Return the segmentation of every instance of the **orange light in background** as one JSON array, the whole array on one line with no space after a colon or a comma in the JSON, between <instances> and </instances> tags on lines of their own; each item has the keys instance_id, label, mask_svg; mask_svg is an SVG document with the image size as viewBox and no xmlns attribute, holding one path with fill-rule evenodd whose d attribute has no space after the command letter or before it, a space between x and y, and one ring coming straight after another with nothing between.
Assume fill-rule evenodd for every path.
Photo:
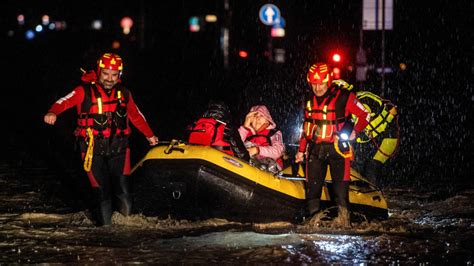
<instances>
[{"instance_id":1,"label":"orange light in background","mask_svg":"<svg viewBox=\"0 0 474 266\"><path fill-rule=\"evenodd\" d=\"M50 22L50 17L46 14L42 16L42 24L44 25L48 25Z\"/></svg>"},{"instance_id":2,"label":"orange light in background","mask_svg":"<svg viewBox=\"0 0 474 266\"><path fill-rule=\"evenodd\" d=\"M407 67L405 63L400 63L399 66L401 71L407 70L406 69Z\"/></svg>"},{"instance_id":3,"label":"orange light in background","mask_svg":"<svg viewBox=\"0 0 474 266\"><path fill-rule=\"evenodd\" d=\"M248 52L244 51L245 50L240 50L239 53L238 53L241 58L247 58L248 56Z\"/></svg>"},{"instance_id":4,"label":"orange light in background","mask_svg":"<svg viewBox=\"0 0 474 266\"><path fill-rule=\"evenodd\" d=\"M113 40L112 47L114 49L119 49L121 45L119 41L115 40L114 42Z\"/></svg>"},{"instance_id":5,"label":"orange light in background","mask_svg":"<svg viewBox=\"0 0 474 266\"><path fill-rule=\"evenodd\" d=\"M205 21L209 23L212 23L217 22L217 16L212 14L209 14L205 16Z\"/></svg>"},{"instance_id":6,"label":"orange light in background","mask_svg":"<svg viewBox=\"0 0 474 266\"><path fill-rule=\"evenodd\" d=\"M338 63L339 62L341 61L341 55L337 53L335 53L334 55L333 53L332 59L333 61Z\"/></svg>"}]
</instances>

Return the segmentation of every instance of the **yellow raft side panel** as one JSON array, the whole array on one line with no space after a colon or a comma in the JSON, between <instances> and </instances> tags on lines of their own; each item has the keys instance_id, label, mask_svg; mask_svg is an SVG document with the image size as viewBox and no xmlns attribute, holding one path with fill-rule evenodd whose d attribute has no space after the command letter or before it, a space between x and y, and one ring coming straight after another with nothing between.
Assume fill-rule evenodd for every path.
<instances>
[{"instance_id":1,"label":"yellow raft side panel","mask_svg":"<svg viewBox=\"0 0 474 266\"><path fill-rule=\"evenodd\" d=\"M259 184L266 187L285 194L292 197L303 200L305 199L305 194L304 183L301 181L296 181L281 179L268 172L260 170L250 165L246 162L208 146L192 145L181 145L174 149L168 154L164 153L168 146L160 146L152 148L146 155L134 168L132 172L142 165L146 160L161 159L195 159L208 161L218 166ZM349 201L353 204L360 204L387 209L387 204L384 197L378 197L378 201L372 198L380 194L378 191L370 192L364 192L358 191L356 186L350 186ZM364 180L356 170L351 169L351 179L354 180L360 179ZM329 195L327 187L323 187L321 200L329 200ZM326 180L331 180L330 172L328 168ZM300 176L304 176L303 171L299 171ZM288 168L282 172L290 173Z\"/></svg>"},{"instance_id":2,"label":"yellow raft side panel","mask_svg":"<svg viewBox=\"0 0 474 266\"><path fill-rule=\"evenodd\" d=\"M207 146L187 145L178 147L183 151L175 150L168 154L164 152L167 148L167 146L159 146L151 149L143 159L138 164L134 169L142 165L144 161L155 159L197 159L209 161L218 166L248 179L268 188L281 192L295 198L305 200L305 192L303 183L298 181L293 181L282 179L275 177L271 173L260 170L246 163L246 162L215 149Z\"/></svg>"}]
</instances>

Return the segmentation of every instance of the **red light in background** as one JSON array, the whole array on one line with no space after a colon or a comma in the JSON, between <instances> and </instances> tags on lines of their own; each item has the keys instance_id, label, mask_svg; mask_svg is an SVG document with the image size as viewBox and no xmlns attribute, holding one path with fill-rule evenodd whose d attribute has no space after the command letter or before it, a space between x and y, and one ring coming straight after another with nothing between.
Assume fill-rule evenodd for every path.
<instances>
[{"instance_id":1,"label":"red light in background","mask_svg":"<svg viewBox=\"0 0 474 266\"><path fill-rule=\"evenodd\" d=\"M340 54L336 53L334 55L333 53L332 60L335 62L339 62L341 61L341 57Z\"/></svg>"},{"instance_id":2,"label":"red light in background","mask_svg":"<svg viewBox=\"0 0 474 266\"><path fill-rule=\"evenodd\" d=\"M120 24L122 28L130 28L132 27L134 23L132 19L131 18L126 16L122 18Z\"/></svg>"},{"instance_id":3,"label":"red light in background","mask_svg":"<svg viewBox=\"0 0 474 266\"><path fill-rule=\"evenodd\" d=\"M340 69L338 67L334 67L333 70L333 75L334 79L340 79L341 75Z\"/></svg>"},{"instance_id":4,"label":"red light in background","mask_svg":"<svg viewBox=\"0 0 474 266\"><path fill-rule=\"evenodd\" d=\"M189 28L190 32L199 32L200 30L200 26L198 25L190 25Z\"/></svg>"},{"instance_id":5,"label":"red light in background","mask_svg":"<svg viewBox=\"0 0 474 266\"><path fill-rule=\"evenodd\" d=\"M248 53L246 51L242 50L240 50L239 53L238 53L241 58L247 58L248 57Z\"/></svg>"}]
</instances>

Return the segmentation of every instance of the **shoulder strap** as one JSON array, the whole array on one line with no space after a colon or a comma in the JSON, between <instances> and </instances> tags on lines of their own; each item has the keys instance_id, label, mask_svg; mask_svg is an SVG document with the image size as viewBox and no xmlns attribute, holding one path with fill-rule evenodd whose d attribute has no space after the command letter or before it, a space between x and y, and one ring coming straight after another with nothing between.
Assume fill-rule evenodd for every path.
<instances>
[{"instance_id":1,"label":"shoulder strap","mask_svg":"<svg viewBox=\"0 0 474 266\"><path fill-rule=\"evenodd\" d=\"M221 126L221 124L224 128L223 130L225 131L225 125L219 122L220 121L215 121L214 126L214 132L211 140L211 144L215 142L217 135L219 126Z\"/></svg>"},{"instance_id":2,"label":"shoulder strap","mask_svg":"<svg viewBox=\"0 0 474 266\"><path fill-rule=\"evenodd\" d=\"M336 119L344 118L345 116L345 107L347 104L347 103L350 93L348 90L340 89L340 91L339 95L336 100Z\"/></svg>"},{"instance_id":3,"label":"shoulder strap","mask_svg":"<svg viewBox=\"0 0 474 266\"><path fill-rule=\"evenodd\" d=\"M271 137L276 134L279 130L278 128L274 128L270 130L267 136L267 139L270 146L272 145Z\"/></svg>"},{"instance_id":4,"label":"shoulder strap","mask_svg":"<svg viewBox=\"0 0 474 266\"><path fill-rule=\"evenodd\" d=\"M91 83L87 83L87 84L82 85L84 92L84 98L81 105L81 112L84 113L89 113L92 105L92 96L91 98L92 90L92 85Z\"/></svg>"},{"instance_id":5,"label":"shoulder strap","mask_svg":"<svg viewBox=\"0 0 474 266\"><path fill-rule=\"evenodd\" d=\"M274 128L270 130L269 129L268 137L272 137L275 133L279 131L279 129L278 128Z\"/></svg>"},{"instance_id":6,"label":"shoulder strap","mask_svg":"<svg viewBox=\"0 0 474 266\"><path fill-rule=\"evenodd\" d=\"M130 91L124 86L120 84L117 84L116 87L116 97L119 98L118 96L119 92L123 95L124 99L123 103L128 103ZM121 99L118 99L120 104L121 103L122 103Z\"/></svg>"}]
</instances>

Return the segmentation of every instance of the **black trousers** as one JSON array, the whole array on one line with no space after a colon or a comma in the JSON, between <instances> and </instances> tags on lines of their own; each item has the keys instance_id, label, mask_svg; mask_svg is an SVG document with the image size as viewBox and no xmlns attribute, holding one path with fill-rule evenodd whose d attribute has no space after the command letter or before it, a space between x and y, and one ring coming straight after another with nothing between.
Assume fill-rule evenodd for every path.
<instances>
[{"instance_id":1,"label":"black trousers","mask_svg":"<svg viewBox=\"0 0 474 266\"><path fill-rule=\"evenodd\" d=\"M107 225L111 224L111 217L114 210L117 210L124 215L129 215L131 211L131 204L129 187L130 155L128 144L128 139L120 138L108 139L106 138L94 140L94 151L91 169L87 174L93 191L95 206L93 212L98 225ZM87 148L84 141L82 145L84 152Z\"/></svg>"},{"instance_id":2,"label":"black trousers","mask_svg":"<svg viewBox=\"0 0 474 266\"><path fill-rule=\"evenodd\" d=\"M309 145L309 154L306 165L307 187L307 196L309 213L312 214L318 211L320 207L319 204L328 167L329 166L331 174L333 191L335 196L335 202L339 208L348 208L349 198L348 200L349 181L348 174L350 174L350 158L344 158L336 152L332 143L313 144ZM346 175L346 180L343 179Z\"/></svg>"}]
</instances>

